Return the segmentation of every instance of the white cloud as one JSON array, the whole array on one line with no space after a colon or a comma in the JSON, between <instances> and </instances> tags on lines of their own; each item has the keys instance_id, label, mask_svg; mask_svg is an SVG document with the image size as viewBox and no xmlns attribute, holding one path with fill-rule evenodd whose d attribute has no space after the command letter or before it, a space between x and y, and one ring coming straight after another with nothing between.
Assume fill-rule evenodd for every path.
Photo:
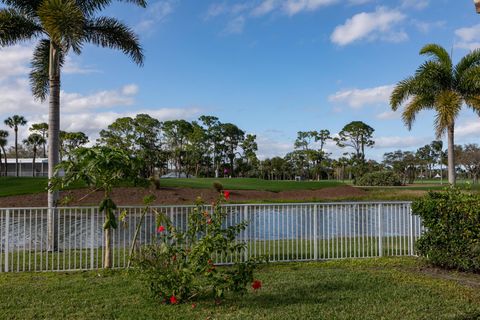
<instances>
[{"instance_id":1,"label":"white cloud","mask_svg":"<svg viewBox=\"0 0 480 320\"><path fill-rule=\"evenodd\" d=\"M245 25L245 19L243 16L239 16L235 18L229 21L229 22L223 31L223 34L227 35L238 34L244 33L243 32Z\"/></svg>"},{"instance_id":2,"label":"white cloud","mask_svg":"<svg viewBox=\"0 0 480 320\"><path fill-rule=\"evenodd\" d=\"M429 4L429 0L402 0L401 2L401 6L404 8L413 8L418 10L425 9Z\"/></svg>"},{"instance_id":3,"label":"white cloud","mask_svg":"<svg viewBox=\"0 0 480 320\"><path fill-rule=\"evenodd\" d=\"M433 140L431 137L417 137L409 136L405 137L395 136L389 137L377 137L373 140L375 140L375 149L400 148L415 148L426 144Z\"/></svg>"},{"instance_id":4,"label":"white cloud","mask_svg":"<svg viewBox=\"0 0 480 320\"><path fill-rule=\"evenodd\" d=\"M401 113L399 112L390 111L386 111L377 115L376 118L380 120L385 120L400 119L401 117Z\"/></svg>"},{"instance_id":5,"label":"white cloud","mask_svg":"<svg viewBox=\"0 0 480 320\"><path fill-rule=\"evenodd\" d=\"M253 9L251 13L254 16L262 16L270 13L276 9L279 5L279 1L277 0L263 0L260 4Z\"/></svg>"},{"instance_id":6,"label":"white cloud","mask_svg":"<svg viewBox=\"0 0 480 320\"><path fill-rule=\"evenodd\" d=\"M304 11L313 11L318 9L323 6L331 5L339 2L339 0L286 0L283 5L283 10L289 15L294 15Z\"/></svg>"},{"instance_id":7,"label":"white cloud","mask_svg":"<svg viewBox=\"0 0 480 320\"><path fill-rule=\"evenodd\" d=\"M329 97L330 102L338 103L342 103L354 108L358 109L363 107L367 105L371 105L388 104L394 85L386 85L377 87L364 89L352 89L339 91Z\"/></svg>"},{"instance_id":8,"label":"white cloud","mask_svg":"<svg viewBox=\"0 0 480 320\"><path fill-rule=\"evenodd\" d=\"M424 22L426 21L424 21L412 20L412 24L422 33L426 34L435 29L443 28L446 24L446 22L444 21Z\"/></svg>"},{"instance_id":9,"label":"white cloud","mask_svg":"<svg viewBox=\"0 0 480 320\"><path fill-rule=\"evenodd\" d=\"M70 55L66 57L64 67L63 65L62 71L63 73L68 74L85 74L96 73L100 71L92 67L88 67L80 65L78 61L75 61Z\"/></svg>"},{"instance_id":10,"label":"white cloud","mask_svg":"<svg viewBox=\"0 0 480 320\"><path fill-rule=\"evenodd\" d=\"M455 34L457 38L455 43L455 47L469 50L473 50L479 48L480 48L480 23L471 27L462 28L455 30Z\"/></svg>"},{"instance_id":11,"label":"white cloud","mask_svg":"<svg viewBox=\"0 0 480 320\"><path fill-rule=\"evenodd\" d=\"M342 25L337 26L331 36L331 41L336 44L343 46L347 45L356 41L365 39L370 41L380 39L380 40L396 42L407 40L409 36L404 32L400 30L393 30L393 27L405 20L406 16L398 10L391 10L384 7L378 7L375 12L363 12L355 15L349 19Z\"/></svg>"},{"instance_id":12,"label":"white cloud","mask_svg":"<svg viewBox=\"0 0 480 320\"><path fill-rule=\"evenodd\" d=\"M118 90L107 90L99 91L89 95L85 95L76 93L61 92L61 101L62 107L65 112L74 112L83 110L124 106L129 106L135 103L134 95L138 93L138 87L132 83L131 85L127 85Z\"/></svg>"},{"instance_id":13,"label":"white cloud","mask_svg":"<svg viewBox=\"0 0 480 320\"><path fill-rule=\"evenodd\" d=\"M369 3L375 1L373 0L350 0L348 1L349 5L361 5Z\"/></svg>"},{"instance_id":14,"label":"white cloud","mask_svg":"<svg viewBox=\"0 0 480 320\"><path fill-rule=\"evenodd\" d=\"M278 156L282 157L289 152L293 151L293 142L278 141L278 140L268 136L268 134L266 135L261 134L257 134L257 139L258 151L257 155L259 159L263 160L267 158L270 158Z\"/></svg>"},{"instance_id":15,"label":"white cloud","mask_svg":"<svg viewBox=\"0 0 480 320\"><path fill-rule=\"evenodd\" d=\"M11 47L1 48L0 51L0 80L13 76L27 74L29 70L28 65L32 56L33 51L33 47L24 45L16 45Z\"/></svg>"},{"instance_id":16,"label":"white cloud","mask_svg":"<svg viewBox=\"0 0 480 320\"><path fill-rule=\"evenodd\" d=\"M161 23L165 21L169 15L173 14L177 0L162 0L154 3L148 6L147 10L142 19L135 27L135 30L140 33L151 32L156 25Z\"/></svg>"},{"instance_id":17,"label":"white cloud","mask_svg":"<svg viewBox=\"0 0 480 320\"><path fill-rule=\"evenodd\" d=\"M473 121L469 121L462 123L456 126L455 133L456 136L461 138L466 137L478 137L480 134L480 122L477 118Z\"/></svg>"},{"instance_id":18,"label":"white cloud","mask_svg":"<svg viewBox=\"0 0 480 320\"><path fill-rule=\"evenodd\" d=\"M224 3L214 3L210 5L205 15L205 19L208 19L216 17L224 14L228 12L228 6Z\"/></svg>"}]
</instances>

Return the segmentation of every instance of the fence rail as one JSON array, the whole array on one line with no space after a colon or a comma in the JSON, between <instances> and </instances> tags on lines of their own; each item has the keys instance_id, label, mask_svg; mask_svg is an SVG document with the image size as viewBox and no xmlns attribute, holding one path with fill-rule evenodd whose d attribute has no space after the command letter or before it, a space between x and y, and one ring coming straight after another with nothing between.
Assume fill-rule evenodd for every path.
<instances>
[{"instance_id":1,"label":"fence rail","mask_svg":"<svg viewBox=\"0 0 480 320\"><path fill-rule=\"evenodd\" d=\"M415 255L414 243L424 230L419 216L411 215L411 202L387 202L381 203L349 202L342 203L262 204L241 204L224 206L228 213L225 224L232 225L246 220L249 226L235 239L246 243L247 249L244 257L230 256L221 256L216 258L217 264L228 264L237 259L265 256L272 262L301 261L388 256L402 256ZM95 207L73 207L71 208L58 208L54 218L55 234L57 245L52 251L48 243L48 208L20 208L0 209L0 272L43 271L62 271L99 269L103 267L104 235L103 225L104 217ZM184 228L193 206L163 206L153 207L141 222L142 207L118 207L117 215L124 211L125 218L113 232L113 267L118 268L126 267L130 248L137 226L142 223L137 241L139 245L149 243L155 234L156 226L154 210L166 214L177 228Z\"/></svg>"}]
</instances>

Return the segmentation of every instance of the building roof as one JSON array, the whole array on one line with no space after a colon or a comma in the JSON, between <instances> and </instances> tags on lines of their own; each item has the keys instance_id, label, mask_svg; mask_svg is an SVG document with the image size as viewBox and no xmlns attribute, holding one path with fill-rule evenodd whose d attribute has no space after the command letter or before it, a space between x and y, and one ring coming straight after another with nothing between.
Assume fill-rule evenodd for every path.
<instances>
[{"instance_id":1,"label":"building roof","mask_svg":"<svg viewBox=\"0 0 480 320\"><path fill-rule=\"evenodd\" d=\"M19 158L18 161L19 164L26 163L30 164L33 162L33 158ZM37 163L48 163L48 159L46 158L36 158L35 161ZM7 163L11 163L15 164L16 163L16 159L14 158L7 158ZM2 157L2 162L3 164L4 160Z\"/></svg>"}]
</instances>

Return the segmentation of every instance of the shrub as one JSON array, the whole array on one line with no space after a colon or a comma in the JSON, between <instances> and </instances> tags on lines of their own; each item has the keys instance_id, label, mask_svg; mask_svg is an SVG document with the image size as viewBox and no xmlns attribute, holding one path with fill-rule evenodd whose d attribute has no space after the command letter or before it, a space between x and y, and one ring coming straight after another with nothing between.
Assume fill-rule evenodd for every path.
<instances>
[{"instance_id":1,"label":"shrub","mask_svg":"<svg viewBox=\"0 0 480 320\"><path fill-rule=\"evenodd\" d=\"M451 188L445 192L432 192L423 198L415 201L412 206L413 212L421 217L426 228L425 232L417 242L417 247L419 254L426 257L431 264L441 267L466 271L480 272L480 195L468 193L452 188Z\"/></svg>"},{"instance_id":2,"label":"shrub","mask_svg":"<svg viewBox=\"0 0 480 320\"><path fill-rule=\"evenodd\" d=\"M222 184L218 181L214 181L213 183L213 187L216 191L220 193L223 189L224 188Z\"/></svg>"},{"instance_id":3,"label":"shrub","mask_svg":"<svg viewBox=\"0 0 480 320\"><path fill-rule=\"evenodd\" d=\"M220 200L212 204L211 211L199 199L195 208L189 215L186 231L178 230L165 214L157 214L157 234L155 243L143 247L134 259L142 277L147 282L153 296L166 303L174 304L191 300L208 293L217 301L224 297L225 293L229 291L240 293L245 293L249 284L253 283L258 288L258 284L253 277L254 271L260 261L251 259L242 261L247 244L234 240L248 225L245 221L235 225L226 226L226 208L222 208L221 203L229 196L222 194ZM218 267L213 263L217 257L230 257L235 261L232 266Z\"/></svg>"},{"instance_id":4,"label":"shrub","mask_svg":"<svg viewBox=\"0 0 480 320\"><path fill-rule=\"evenodd\" d=\"M401 186L402 182L399 176L392 172L388 171L379 171L377 172L373 172L365 174L356 181L356 185L365 186Z\"/></svg>"}]
</instances>

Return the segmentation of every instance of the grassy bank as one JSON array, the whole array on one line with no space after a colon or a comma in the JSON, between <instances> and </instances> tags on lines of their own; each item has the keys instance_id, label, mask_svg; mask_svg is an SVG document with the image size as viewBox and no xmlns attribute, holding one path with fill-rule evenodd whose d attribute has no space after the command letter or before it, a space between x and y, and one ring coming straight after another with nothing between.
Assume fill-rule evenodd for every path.
<instances>
[{"instance_id":1,"label":"grassy bank","mask_svg":"<svg viewBox=\"0 0 480 320\"><path fill-rule=\"evenodd\" d=\"M340 186L345 184L339 181L329 180L331 181L275 181L251 178L232 178L234 179L224 178L217 179L213 178L197 178L193 179L160 179L160 185L164 187L173 187L204 188L212 188L213 183L217 181L221 183L225 189L238 190L256 190L278 192L292 190L312 190Z\"/></svg>"},{"instance_id":2,"label":"grassy bank","mask_svg":"<svg viewBox=\"0 0 480 320\"><path fill-rule=\"evenodd\" d=\"M439 272L424 267L419 260L411 259L377 259L272 265L263 268L256 276L263 281L263 288L256 293L251 292L242 298L230 294L221 305L216 305L209 299L200 300L193 309L191 303L175 306L163 305L150 298L146 287L134 274L123 271L105 272L0 274L0 319L14 318L85 319L89 318L120 319L381 319L475 319L480 316L480 280L478 276Z\"/></svg>"}]
</instances>

